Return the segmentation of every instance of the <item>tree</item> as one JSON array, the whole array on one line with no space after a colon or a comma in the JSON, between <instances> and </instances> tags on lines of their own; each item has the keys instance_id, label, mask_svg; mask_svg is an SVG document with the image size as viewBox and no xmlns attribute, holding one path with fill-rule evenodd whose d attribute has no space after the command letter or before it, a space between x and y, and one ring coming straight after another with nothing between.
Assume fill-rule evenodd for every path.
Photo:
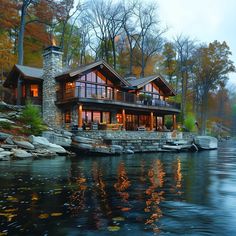
<instances>
[{"instance_id":1,"label":"tree","mask_svg":"<svg viewBox=\"0 0 236 236\"><path fill-rule=\"evenodd\" d=\"M181 108L182 122L184 121L186 112L187 92L188 91L189 81L191 75L194 62L193 58L193 54L195 47L195 42L187 37L180 35L175 40L175 47L177 54L177 73L176 88L180 87L179 86L179 79L180 77L181 93Z\"/></svg>"},{"instance_id":2,"label":"tree","mask_svg":"<svg viewBox=\"0 0 236 236\"><path fill-rule=\"evenodd\" d=\"M228 78L228 73L235 72L235 68L232 61L229 58L231 54L230 50L226 42L221 43L217 41L215 41L207 46L202 46L198 48L195 55L196 61L194 68L194 72L196 76L198 83L201 111L201 129L202 133L206 133L206 125L208 110L208 103L209 93L217 89L221 84L226 82Z\"/></svg>"},{"instance_id":3,"label":"tree","mask_svg":"<svg viewBox=\"0 0 236 236\"><path fill-rule=\"evenodd\" d=\"M160 51L161 46L162 42L161 36L165 31L166 30L161 30L158 28L159 22L157 19L157 7L155 3L153 2L142 4L144 3L138 2L137 3L134 9L134 13L137 18L138 25L139 29L137 41L137 43L140 49L141 53L141 76L144 77L146 64L150 56L159 51Z\"/></svg>"},{"instance_id":4,"label":"tree","mask_svg":"<svg viewBox=\"0 0 236 236\"><path fill-rule=\"evenodd\" d=\"M164 46L162 54L162 58L161 69L166 77L168 82L173 86L175 85L175 89L176 87L176 83L174 83L174 79L173 78L176 73L177 66L176 55L175 47L174 47L173 43L169 42L166 42L164 45Z\"/></svg>"}]
</instances>

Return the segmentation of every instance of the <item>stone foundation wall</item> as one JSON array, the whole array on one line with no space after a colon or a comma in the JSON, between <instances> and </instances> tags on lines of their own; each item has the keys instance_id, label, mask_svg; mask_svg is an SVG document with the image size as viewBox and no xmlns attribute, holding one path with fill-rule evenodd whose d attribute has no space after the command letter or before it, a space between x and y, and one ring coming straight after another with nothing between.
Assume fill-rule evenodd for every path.
<instances>
[{"instance_id":1,"label":"stone foundation wall","mask_svg":"<svg viewBox=\"0 0 236 236\"><path fill-rule=\"evenodd\" d=\"M137 131L85 131L87 132L81 131L76 135L86 138L97 140L101 140L104 144L109 145L118 145L123 147L124 151L131 150L134 152L153 152L160 151L162 145L166 143L169 140L175 140L183 139L187 140L191 142L194 136L192 133L177 133L174 138L172 132L159 132Z\"/></svg>"}]
</instances>

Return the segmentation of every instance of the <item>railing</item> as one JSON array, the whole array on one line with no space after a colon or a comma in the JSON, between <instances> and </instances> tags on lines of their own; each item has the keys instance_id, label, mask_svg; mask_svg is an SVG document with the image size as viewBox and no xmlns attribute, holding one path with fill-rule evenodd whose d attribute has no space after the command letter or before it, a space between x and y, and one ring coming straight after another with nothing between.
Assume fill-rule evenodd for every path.
<instances>
[{"instance_id":1,"label":"railing","mask_svg":"<svg viewBox=\"0 0 236 236\"><path fill-rule=\"evenodd\" d=\"M94 90L94 88L87 88L85 92L85 88L77 87L75 87L71 89L66 91L58 91L57 94L57 101L60 102L78 98L88 99L109 101L125 103L141 105L149 106L166 107L177 109L180 109L180 104L173 102L168 101L164 101L160 99L148 97L146 99L141 96L131 93L120 91L101 88Z\"/></svg>"}]
</instances>

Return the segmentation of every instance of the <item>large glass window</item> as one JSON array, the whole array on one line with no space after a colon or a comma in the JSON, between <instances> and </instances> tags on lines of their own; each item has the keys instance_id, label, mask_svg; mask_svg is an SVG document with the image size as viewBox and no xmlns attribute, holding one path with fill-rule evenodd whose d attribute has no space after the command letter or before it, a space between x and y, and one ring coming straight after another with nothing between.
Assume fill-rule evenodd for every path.
<instances>
[{"instance_id":1,"label":"large glass window","mask_svg":"<svg viewBox=\"0 0 236 236\"><path fill-rule=\"evenodd\" d=\"M96 83L96 75L95 71L93 71L91 72L86 75L87 81L91 82Z\"/></svg>"},{"instance_id":2,"label":"large glass window","mask_svg":"<svg viewBox=\"0 0 236 236\"><path fill-rule=\"evenodd\" d=\"M30 96L33 97L38 97L39 95L39 86L36 84L31 84L30 87Z\"/></svg>"},{"instance_id":3,"label":"large glass window","mask_svg":"<svg viewBox=\"0 0 236 236\"><path fill-rule=\"evenodd\" d=\"M95 122L100 123L101 119L101 112L95 112L94 110L93 115L93 122Z\"/></svg>"},{"instance_id":4,"label":"large glass window","mask_svg":"<svg viewBox=\"0 0 236 236\"><path fill-rule=\"evenodd\" d=\"M145 86L145 91L150 92L152 92L152 84L150 83L146 85Z\"/></svg>"},{"instance_id":5,"label":"large glass window","mask_svg":"<svg viewBox=\"0 0 236 236\"><path fill-rule=\"evenodd\" d=\"M109 87L107 87L107 98L109 99L113 99L113 88Z\"/></svg>"},{"instance_id":6,"label":"large glass window","mask_svg":"<svg viewBox=\"0 0 236 236\"><path fill-rule=\"evenodd\" d=\"M104 84L106 83L106 78L101 72L97 71L97 83Z\"/></svg>"},{"instance_id":7,"label":"large glass window","mask_svg":"<svg viewBox=\"0 0 236 236\"><path fill-rule=\"evenodd\" d=\"M91 123L92 121L92 112L90 111L83 111L82 114L82 118L83 122L87 123Z\"/></svg>"}]
</instances>

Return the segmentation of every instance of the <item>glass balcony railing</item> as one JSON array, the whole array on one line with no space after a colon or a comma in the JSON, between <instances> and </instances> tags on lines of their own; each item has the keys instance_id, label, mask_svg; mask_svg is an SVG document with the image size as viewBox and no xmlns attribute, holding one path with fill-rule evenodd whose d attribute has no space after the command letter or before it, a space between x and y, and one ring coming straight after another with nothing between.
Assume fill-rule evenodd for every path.
<instances>
[{"instance_id":1,"label":"glass balcony railing","mask_svg":"<svg viewBox=\"0 0 236 236\"><path fill-rule=\"evenodd\" d=\"M57 102L64 102L75 99L85 99L98 100L111 101L119 103L126 103L140 105L149 106L164 107L171 108L180 109L180 104L178 103L168 101L164 101L160 99L156 98L153 98L150 96L137 95L133 93L130 93L116 90L116 89L105 88L105 87L101 89L87 88L86 89L82 87L75 87L68 90L62 91L58 91L57 94Z\"/></svg>"}]
</instances>

